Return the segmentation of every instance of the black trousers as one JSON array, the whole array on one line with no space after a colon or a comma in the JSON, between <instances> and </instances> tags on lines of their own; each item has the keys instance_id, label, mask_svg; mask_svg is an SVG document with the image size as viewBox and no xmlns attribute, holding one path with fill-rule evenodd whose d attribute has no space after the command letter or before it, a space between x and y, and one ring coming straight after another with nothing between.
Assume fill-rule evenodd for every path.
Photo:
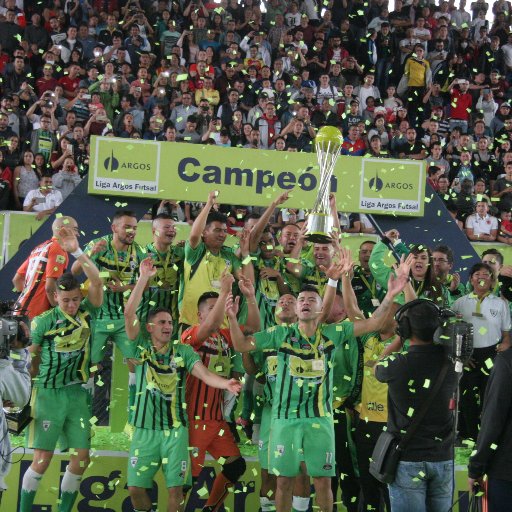
<instances>
[{"instance_id":1,"label":"black trousers","mask_svg":"<svg viewBox=\"0 0 512 512\"><path fill-rule=\"evenodd\" d=\"M381 483L372 476L369 471L370 460L376 443L379 436L386 424L385 423L366 421L359 419L356 425L355 434L355 439L359 472L359 477L362 494L362 502L361 510L366 511L373 511L384 512L384 503L388 511L391 511L389 496L387 485Z\"/></svg>"},{"instance_id":2,"label":"black trousers","mask_svg":"<svg viewBox=\"0 0 512 512\"><path fill-rule=\"evenodd\" d=\"M488 477L488 500L489 512L509 512L511 508L512 498L512 481L508 480L497 479L493 477Z\"/></svg>"},{"instance_id":3,"label":"black trousers","mask_svg":"<svg viewBox=\"0 0 512 512\"><path fill-rule=\"evenodd\" d=\"M349 439L347 415L344 409L339 409L334 411L335 450L336 476L332 478L332 487L333 495L336 501L338 486L341 488L342 497L342 501L348 512L357 512L358 508L360 489L358 479L355 472L349 445Z\"/></svg>"},{"instance_id":4,"label":"black trousers","mask_svg":"<svg viewBox=\"0 0 512 512\"><path fill-rule=\"evenodd\" d=\"M490 370L485 362L489 360L493 361L496 355L496 345L483 348L475 348L473 354L472 358L475 364L475 368L465 368L460 383L460 412L463 420L461 423L460 436L464 438L470 438L476 441L478 434L481 413L485 391L489 376Z\"/></svg>"}]
</instances>

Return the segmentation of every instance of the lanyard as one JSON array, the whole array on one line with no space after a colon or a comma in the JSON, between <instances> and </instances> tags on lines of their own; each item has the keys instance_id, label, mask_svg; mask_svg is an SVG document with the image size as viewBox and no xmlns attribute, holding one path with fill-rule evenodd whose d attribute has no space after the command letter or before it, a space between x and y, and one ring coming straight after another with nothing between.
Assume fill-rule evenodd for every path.
<instances>
[{"instance_id":1,"label":"lanyard","mask_svg":"<svg viewBox=\"0 0 512 512\"><path fill-rule=\"evenodd\" d=\"M481 307L482 303L486 297L490 295L490 292L487 292L480 300L475 294L475 299L476 297L477 301L474 313L475 316L483 316L481 312Z\"/></svg>"},{"instance_id":2,"label":"lanyard","mask_svg":"<svg viewBox=\"0 0 512 512\"><path fill-rule=\"evenodd\" d=\"M119 279L121 279L121 274L125 272L132 258L133 254L133 246L130 246L128 251L126 260L122 270L119 267L119 259L118 252L112 243L111 242L111 247L114 255L114 259L115 265L119 275Z\"/></svg>"},{"instance_id":3,"label":"lanyard","mask_svg":"<svg viewBox=\"0 0 512 512\"><path fill-rule=\"evenodd\" d=\"M85 318L85 314L79 310L78 315L78 319L72 317L66 313L61 309L60 311L67 320L73 325L77 327L88 327L88 324Z\"/></svg>"},{"instance_id":4,"label":"lanyard","mask_svg":"<svg viewBox=\"0 0 512 512\"><path fill-rule=\"evenodd\" d=\"M366 278L362 272L359 275L361 279L366 286L370 292L372 298L375 298L376 294L376 280L374 279L370 285L370 283Z\"/></svg>"},{"instance_id":5,"label":"lanyard","mask_svg":"<svg viewBox=\"0 0 512 512\"><path fill-rule=\"evenodd\" d=\"M322 339L321 329L322 328L318 327L315 333L315 341L312 345L310 339L301 329L300 326L297 325L300 334L303 339L306 340L311 347L315 352L318 352L318 346L319 346Z\"/></svg>"},{"instance_id":6,"label":"lanyard","mask_svg":"<svg viewBox=\"0 0 512 512\"><path fill-rule=\"evenodd\" d=\"M417 296L419 297L423 290L425 282L424 281L420 281L418 287L415 286L415 291ZM415 285L419 282L415 281Z\"/></svg>"}]
</instances>

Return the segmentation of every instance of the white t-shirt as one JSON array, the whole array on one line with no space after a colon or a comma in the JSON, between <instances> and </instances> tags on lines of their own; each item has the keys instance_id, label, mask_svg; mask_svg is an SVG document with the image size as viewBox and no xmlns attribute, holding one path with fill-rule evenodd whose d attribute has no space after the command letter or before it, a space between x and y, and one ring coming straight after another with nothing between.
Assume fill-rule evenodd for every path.
<instances>
[{"instance_id":1,"label":"white t-shirt","mask_svg":"<svg viewBox=\"0 0 512 512\"><path fill-rule=\"evenodd\" d=\"M499 343L502 337L502 333L511 329L511 323L510 310L506 301L491 294L484 298L480 306L480 313L482 316L474 315L477 309L478 298L472 293L462 297L455 301L451 308L454 312L462 314L464 320L471 323L474 328L474 348L485 348Z\"/></svg>"},{"instance_id":2,"label":"white t-shirt","mask_svg":"<svg viewBox=\"0 0 512 512\"><path fill-rule=\"evenodd\" d=\"M36 203L33 208L33 211L40 212L58 207L63 201L62 195L60 191L56 190L52 190L46 195L42 194L39 188L38 189L29 191L25 198L23 206L29 206L32 201L32 199L36 198Z\"/></svg>"}]
</instances>

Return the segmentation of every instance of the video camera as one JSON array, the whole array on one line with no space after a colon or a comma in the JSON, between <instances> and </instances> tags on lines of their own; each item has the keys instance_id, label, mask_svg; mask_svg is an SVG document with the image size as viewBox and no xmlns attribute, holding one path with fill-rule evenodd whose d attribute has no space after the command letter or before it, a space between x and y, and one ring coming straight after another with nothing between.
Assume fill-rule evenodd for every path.
<instances>
[{"instance_id":1,"label":"video camera","mask_svg":"<svg viewBox=\"0 0 512 512\"><path fill-rule=\"evenodd\" d=\"M455 365L455 372L461 373L465 364L470 360L473 352L473 325L463 320L461 316L448 309L441 311L441 318L442 324L434 336L434 342L442 345L450 359Z\"/></svg>"},{"instance_id":2,"label":"video camera","mask_svg":"<svg viewBox=\"0 0 512 512\"><path fill-rule=\"evenodd\" d=\"M9 357L11 349L17 340L17 348L26 348L30 343L30 338L21 327L21 322L25 322L28 328L29 323L27 318L23 316L14 316L14 302L4 301L0 301L0 359L5 359Z\"/></svg>"},{"instance_id":3,"label":"video camera","mask_svg":"<svg viewBox=\"0 0 512 512\"><path fill-rule=\"evenodd\" d=\"M0 301L0 359L7 359L10 355L12 348L26 348L30 343L30 338L20 324L24 322L28 330L28 318L14 315L14 302ZM32 419L30 415L31 411L30 405L28 403L24 408L12 407L4 407L4 411L9 431L14 434L20 434Z\"/></svg>"}]
</instances>

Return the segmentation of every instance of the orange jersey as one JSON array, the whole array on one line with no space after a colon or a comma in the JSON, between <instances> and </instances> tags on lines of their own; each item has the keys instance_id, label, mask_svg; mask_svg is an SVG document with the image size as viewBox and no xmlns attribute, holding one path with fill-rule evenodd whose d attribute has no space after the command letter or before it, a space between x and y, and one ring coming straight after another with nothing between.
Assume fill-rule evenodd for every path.
<instances>
[{"instance_id":1,"label":"orange jersey","mask_svg":"<svg viewBox=\"0 0 512 512\"><path fill-rule=\"evenodd\" d=\"M231 370L231 352L232 344L229 329L221 329L203 342L197 341L198 324L191 327L182 333L182 343L191 345L201 358L203 364L211 371L221 376L229 378ZM195 377L188 375L186 386L186 398L189 421L206 420L212 420L223 421L223 390L211 387Z\"/></svg>"},{"instance_id":2,"label":"orange jersey","mask_svg":"<svg viewBox=\"0 0 512 512\"><path fill-rule=\"evenodd\" d=\"M55 237L44 242L35 248L16 272L24 277L24 282L23 289L15 305L15 311L20 315L26 315L31 319L40 314L48 310L52 307L48 299L46 292L46 279L51 278L57 279L64 273L68 265L68 255L60 245Z\"/></svg>"}]
</instances>

